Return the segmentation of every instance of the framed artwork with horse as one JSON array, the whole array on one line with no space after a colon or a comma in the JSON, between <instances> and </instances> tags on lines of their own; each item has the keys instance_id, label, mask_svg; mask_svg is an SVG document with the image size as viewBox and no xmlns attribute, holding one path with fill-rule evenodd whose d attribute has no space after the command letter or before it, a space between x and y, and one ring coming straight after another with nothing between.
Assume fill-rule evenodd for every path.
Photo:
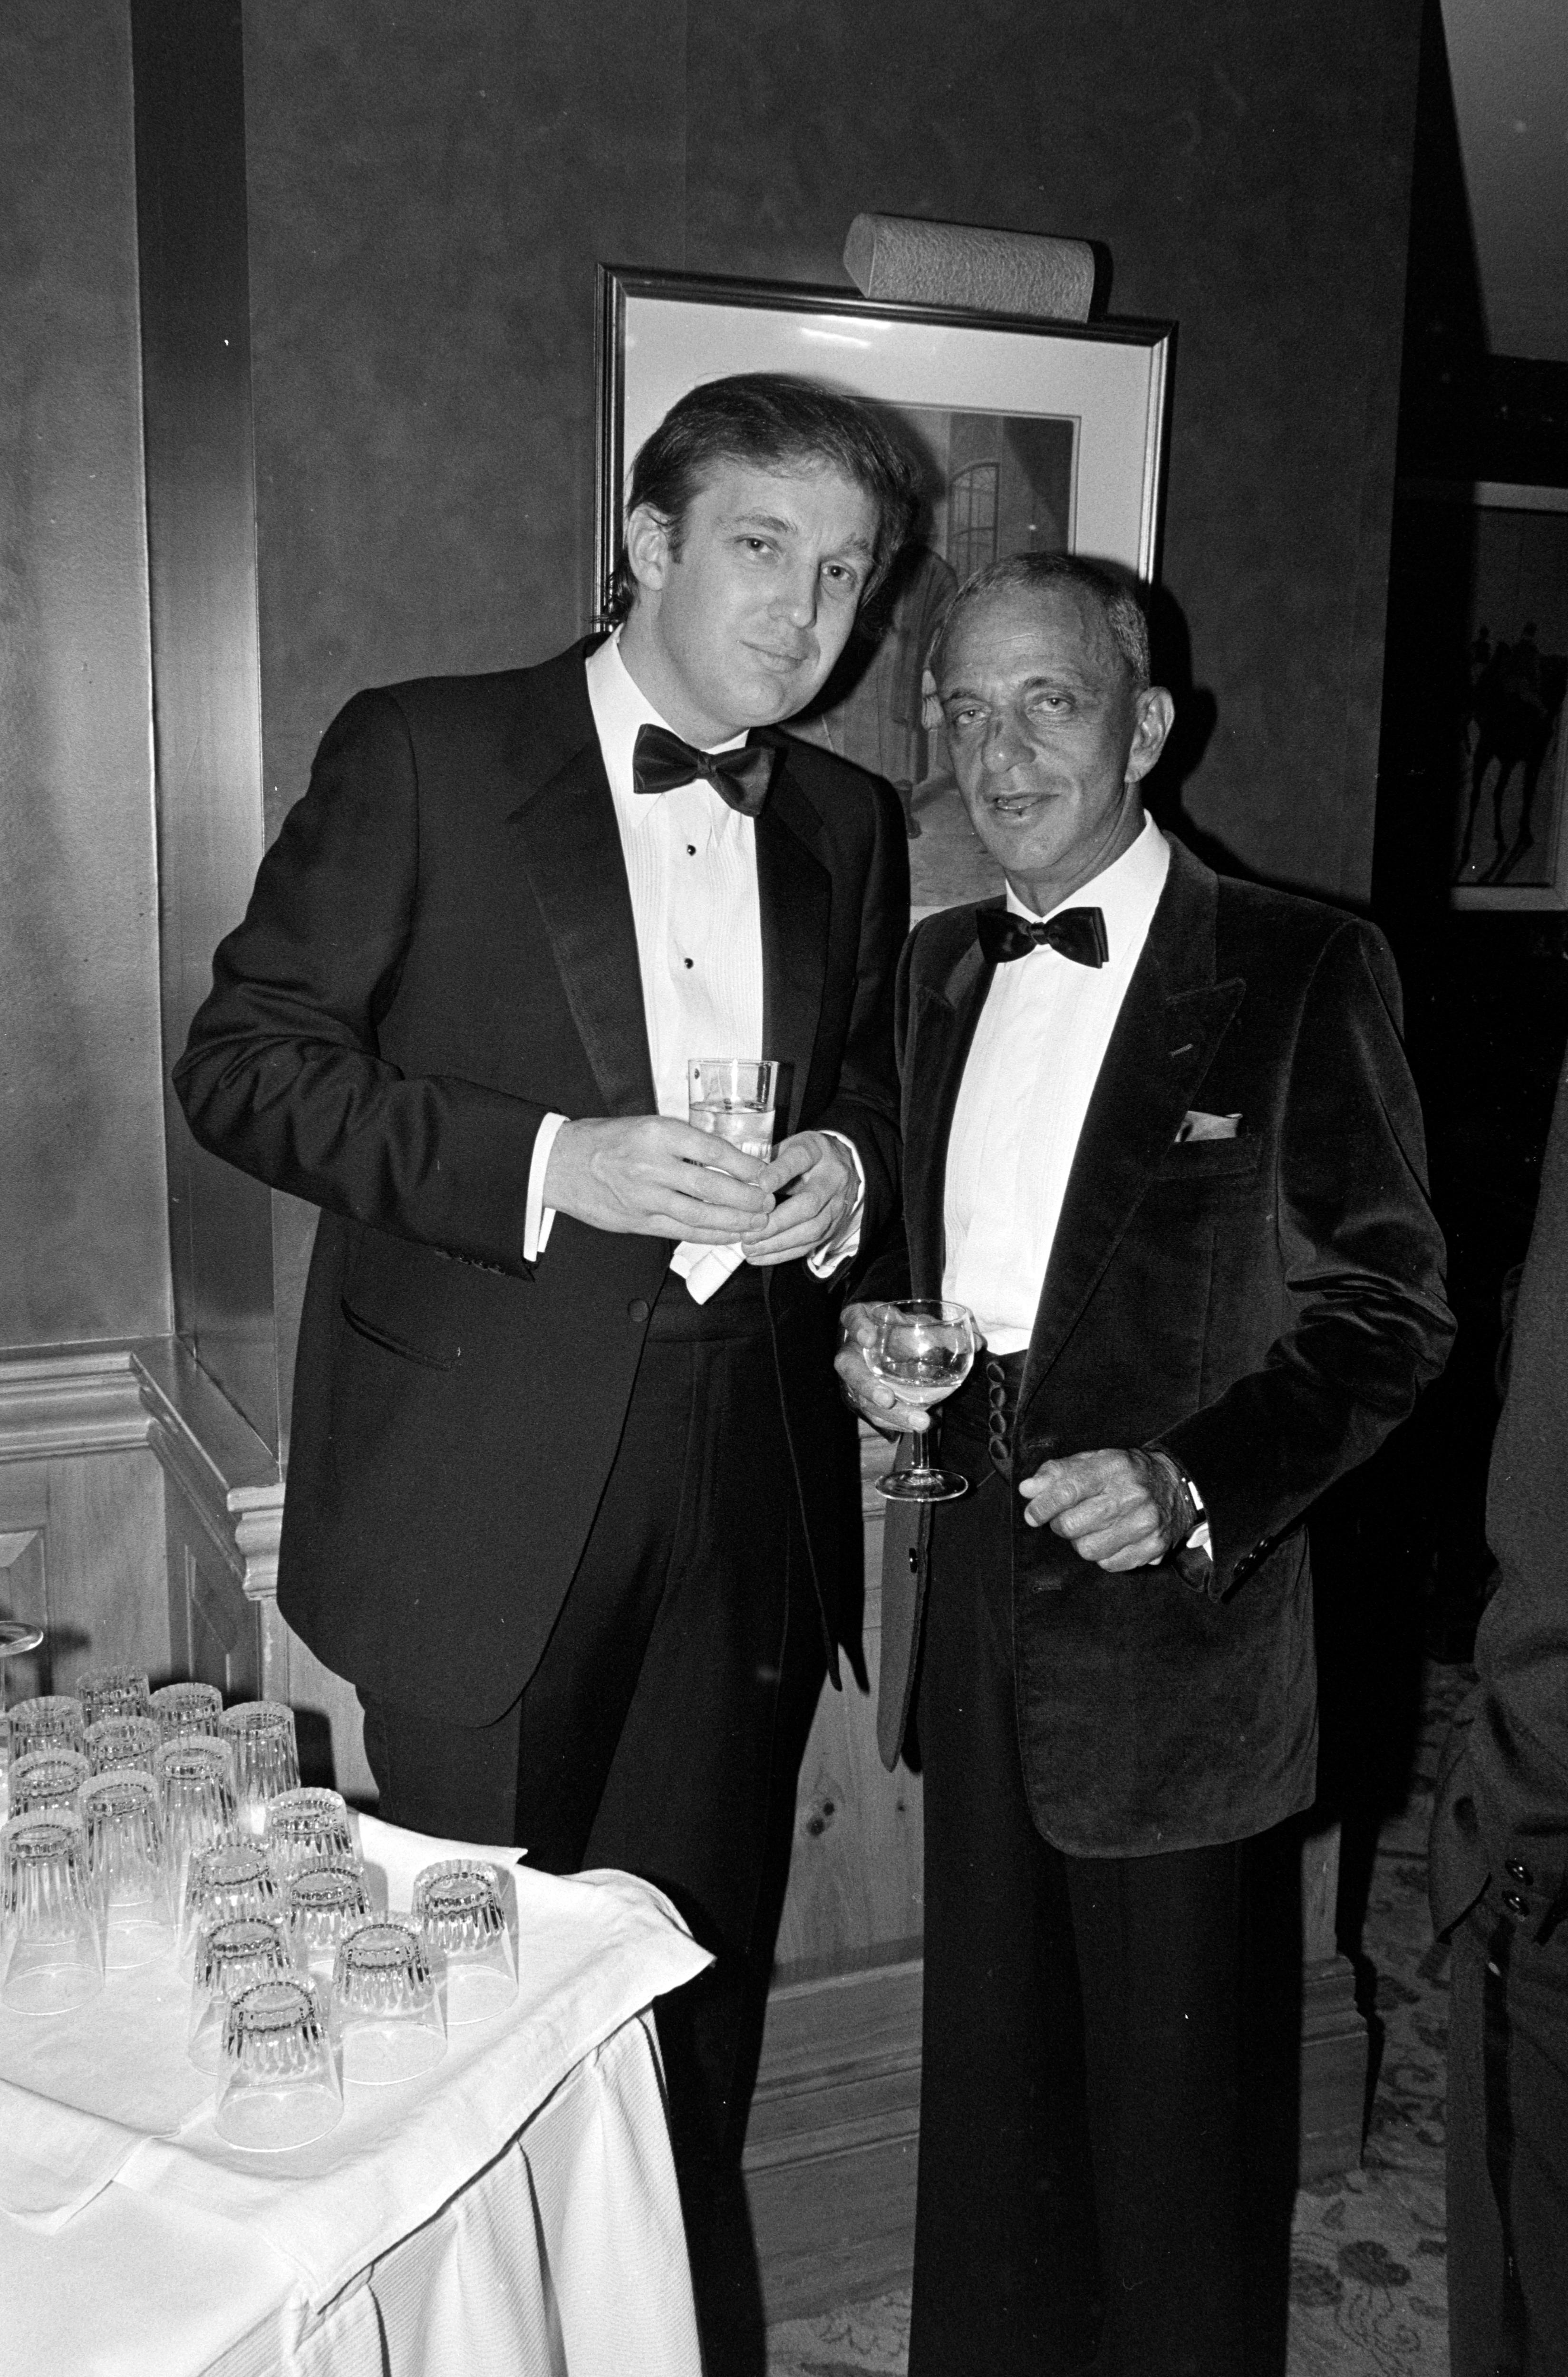
<instances>
[{"instance_id":1,"label":"framed artwork with horse","mask_svg":"<svg viewBox=\"0 0 1568 2377\"><path fill-rule=\"evenodd\" d=\"M1426 579L1419 636L1406 639L1401 660L1402 691L1425 708L1429 794L1444 802L1448 815L1447 870L1453 906L1468 910L1568 910L1568 744L1563 711L1568 682L1568 487L1416 482L1400 488L1406 555L1417 554Z\"/></svg>"}]
</instances>

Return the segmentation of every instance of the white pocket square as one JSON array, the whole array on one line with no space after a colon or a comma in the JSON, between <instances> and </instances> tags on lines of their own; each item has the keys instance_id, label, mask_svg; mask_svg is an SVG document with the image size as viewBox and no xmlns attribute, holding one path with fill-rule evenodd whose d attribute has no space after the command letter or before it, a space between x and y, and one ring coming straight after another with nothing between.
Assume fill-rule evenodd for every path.
<instances>
[{"instance_id":1,"label":"white pocket square","mask_svg":"<svg viewBox=\"0 0 1568 2377\"><path fill-rule=\"evenodd\" d=\"M1229 1140L1237 1137L1241 1114L1220 1115L1191 1110L1185 1116L1176 1136L1176 1144L1183 1144L1202 1141Z\"/></svg>"}]
</instances>

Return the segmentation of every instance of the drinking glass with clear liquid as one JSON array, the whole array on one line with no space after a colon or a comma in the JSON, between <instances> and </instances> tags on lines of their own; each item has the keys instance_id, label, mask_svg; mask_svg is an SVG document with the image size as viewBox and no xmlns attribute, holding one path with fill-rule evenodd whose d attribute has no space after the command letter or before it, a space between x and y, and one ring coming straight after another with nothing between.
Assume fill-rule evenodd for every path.
<instances>
[{"instance_id":1,"label":"drinking glass with clear liquid","mask_svg":"<svg viewBox=\"0 0 1568 2377\"><path fill-rule=\"evenodd\" d=\"M744 1153L765 1161L772 1155L778 1061L725 1058L688 1060L688 1117L692 1126L723 1139Z\"/></svg>"},{"instance_id":2,"label":"drinking glass with clear liquid","mask_svg":"<svg viewBox=\"0 0 1568 2377\"><path fill-rule=\"evenodd\" d=\"M905 1403L928 1410L953 1392L970 1373L979 1335L974 1315L961 1304L933 1299L908 1299L868 1307L875 1323L875 1337L862 1348L868 1368ZM897 1464L875 1483L883 1498L929 1503L960 1498L968 1488L964 1476L933 1465L928 1458L930 1434L915 1462Z\"/></svg>"}]
</instances>

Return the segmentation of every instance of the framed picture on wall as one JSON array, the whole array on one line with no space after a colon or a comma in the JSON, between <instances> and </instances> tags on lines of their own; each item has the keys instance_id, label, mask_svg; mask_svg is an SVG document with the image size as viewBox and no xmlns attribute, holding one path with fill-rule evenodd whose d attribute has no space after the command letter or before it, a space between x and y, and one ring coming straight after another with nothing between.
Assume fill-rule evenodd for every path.
<instances>
[{"instance_id":1,"label":"framed picture on wall","mask_svg":"<svg viewBox=\"0 0 1568 2377\"><path fill-rule=\"evenodd\" d=\"M1400 644L1403 711L1426 722L1425 772L1430 794L1447 812L1446 870L1454 908L1482 911L1568 910L1568 745L1562 714L1568 682L1568 488L1498 483L1405 482L1399 488L1399 537L1418 606Z\"/></svg>"},{"instance_id":2,"label":"framed picture on wall","mask_svg":"<svg viewBox=\"0 0 1568 2377\"><path fill-rule=\"evenodd\" d=\"M875 402L916 462L925 496L916 539L864 615L832 679L791 730L887 777L906 806L916 914L999 890L1002 878L967 823L939 729L923 726L919 677L930 639L959 582L990 560L1023 550L1066 550L1113 562L1151 585L1156 577L1174 328L1167 324L1070 325L862 299L842 292L603 268L599 275L596 558L598 606L607 603L621 542L627 477L638 449L680 396L707 379L752 371L781 371L821 380Z\"/></svg>"}]
</instances>

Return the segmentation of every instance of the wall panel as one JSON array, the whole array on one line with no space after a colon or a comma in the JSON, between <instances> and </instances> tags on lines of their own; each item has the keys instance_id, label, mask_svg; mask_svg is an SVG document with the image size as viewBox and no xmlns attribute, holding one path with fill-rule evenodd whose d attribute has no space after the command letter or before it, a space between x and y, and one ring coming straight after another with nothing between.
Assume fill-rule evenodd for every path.
<instances>
[{"instance_id":1,"label":"wall panel","mask_svg":"<svg viewBox=\"0 0 1568 2377\"><path fill-rule=\"evenodd\" d=\"M0 19L0 472L6 492L0 566L0 1345L152 1332L170 1325L164 1168L160 1120L156 917L128 30L121 0L10 0Z\"/></svg>"},{"instance_id":2,"label":"wall panel","mask_svg":"<svg viewBox=\"0 0 1568 2377\"><path fill-rule=\"evenodd\" d=\"M133 0L138 196L160 850L162 999L170 1061L182 1049L191 1016L210 985L211 950L241 915L262 848L254 497L250 444L250 371L239 0ZM269 1191L197 1149L170 1093L166 1104L175 1326L268 1443L279 1441Z\"/></svg>"}]
</instances>

